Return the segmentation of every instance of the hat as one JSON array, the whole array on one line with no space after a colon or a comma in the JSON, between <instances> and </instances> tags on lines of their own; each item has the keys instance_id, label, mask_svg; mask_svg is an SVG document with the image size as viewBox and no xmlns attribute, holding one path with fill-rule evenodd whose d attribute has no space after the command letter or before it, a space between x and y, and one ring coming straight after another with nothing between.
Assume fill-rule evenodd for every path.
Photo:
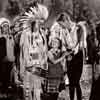
<instances>
[{"instance_id":1,"label":"hat","mask_svg":"<svg viewBox=\"0 0 100 100\"><path fill-rule=\"evenodd\" d=\"M34 6L29 8L29 11L25 14L30 17L30 16L33 17L38 20L47 20L49 13L47 7L41 4L38 4L38 10L40 11L37 12L35 7Z\"/></svg>"}]
</instances>

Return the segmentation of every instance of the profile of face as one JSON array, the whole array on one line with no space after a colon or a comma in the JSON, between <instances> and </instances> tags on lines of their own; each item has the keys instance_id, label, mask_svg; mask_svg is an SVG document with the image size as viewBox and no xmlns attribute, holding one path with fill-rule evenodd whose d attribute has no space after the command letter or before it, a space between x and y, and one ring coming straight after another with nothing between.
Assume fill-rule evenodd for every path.
<instances>
[{"instance_id":1,"label":"profile of face","mask_svg":"<svg viewBox=\"0 0 100 100\"><path fill-rule=\"evenodd\" d=\"M35 21L31 23L32 32L36 32L39 28L39 23Z\"/></svg>"},{"instance_id":2,"label":"profile of face","mask_svg":"<svg viewBox=\"0 0 100 100\"><path fill-rule=\"evenodd\" d=\"M69 29L70 28L70 24L69 20L70 20L69 16L67 16L63 14L62 14L59 22L62 27L64 28L68 28Z\"/></svg>"},{"instance_id":3,"label":"profile of face","mask_svg":"<svg viewBox=\"0 0 100 100\"><path fill-rule=\"evenodd\" d=\"M52 42L51 46L54 48L59 48L60 44L60 41L57 39L53 39Z\"/></svg>"},{"instance_id":4,"label":"profile of face","mask_svg":"<svg viewBox=\"0 0 100 100\"><path fill-rule=\"evenodd\" d=\"M18 32L19 30L19 23L17 21L14 26L14 31Z\"/></svg>"},{"instance_id":5,"label":"profile of face","mask_svg":"<svg viewBox=\"0 0 100 100\"><path fill-rule=\"evenodd\" d=\"M4 34L9 34L9 24L5 23L0 27L2 27L1 32Z\"/></svg>"},{"instance_id":6,"label":"profile of face","mask_svg":"<svg viewBox=\"0 0 100 100\"><path fill-rule=\"evenodd\" d=\"M70 21L69 23L70 18L67 16L66 15L64 19L66 19L64 21L67 28L70 29Z\"/></svg>"}]
</instances>

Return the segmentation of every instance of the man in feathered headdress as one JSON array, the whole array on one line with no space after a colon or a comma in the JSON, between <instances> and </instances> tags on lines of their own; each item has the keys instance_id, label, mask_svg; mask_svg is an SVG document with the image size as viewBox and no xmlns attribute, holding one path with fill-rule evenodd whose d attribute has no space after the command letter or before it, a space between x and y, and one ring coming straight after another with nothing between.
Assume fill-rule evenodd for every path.
<instances>
[{"instance_id":1,"label":"man in feathered headdress","mask_svg":"<svg viewBox=\"0 0 100 100\"><path fill-rule=\"evenodd\" d=\"M3 81L4 88L8 88L7 87L10 81L10 73L12 68L12 64L13 64L15 60L14 51L14 40L12 34L11 36L10 25L10 21L8 19L4 18L0 18L0 28L1 32L0 37L0 51L1 49L0 54L0 59L1 71L1 75L0 76L4 75L2 76L4 76L2 79L2 83Z\"/></svg>"},{"instance_id":2,"label":"man in feathered headdress","mask_svg":"<svg viewBox=\"0 0 100 100\"><path fill-rule=\"evenodd\" d=\"M41 95L43 91L42 90L42 86L44 79L44 74L46 70L47 72L48 67L47 62L47 43L45 33L40 27L41 22L41 20L43 24L45 20L47 20L48 15L47 14L44 18L45 12L41 12L44 15L39 15L41 10L42 10L41 8L42 4L40 7L38 3L38 6L33 6L33 8L27 12L25 12L24 16L26 20L23 19L23 16L21 20L24 20L23 26L23 30L21 35L20 42L20 74L23 80L24 86L24 95L26 100L41 100ZM33 98L32 95L32 90L33 92ZM47 10L46 10L47 12L49 11ZM36 12L36 13L34 12L35 10ZM43 7L45 8L44 5ZM40 17L37 17L38 16Z\"/></svg>"}]
</instances>

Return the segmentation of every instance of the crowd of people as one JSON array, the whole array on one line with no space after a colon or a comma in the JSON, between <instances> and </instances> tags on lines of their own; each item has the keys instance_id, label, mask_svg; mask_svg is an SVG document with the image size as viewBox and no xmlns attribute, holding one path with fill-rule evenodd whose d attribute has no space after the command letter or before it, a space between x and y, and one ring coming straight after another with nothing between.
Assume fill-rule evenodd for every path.
<instances>
[{"instance_id":1,"label":"crowd of people","mask_svg":"<svg viewBox=\"0 0 100 100\"><path fill-rule=\"evenodd\" d=\"M47 7L37 2L34 2L28 7L24 13L16 17L12 23L6 18L0 18L0 72L0 83L3 93L10 85L15 84L21 86L23 89L23 96L24 100L41 100L42 95L45 93L49 93L49 95L53 98L51 99L57 100L57 98L62 100L62 98L58 97L59 92L61 92L62 88L64 85L63 89L67 86L69 86L69 96L70 100L74 100L74 96L75 90L76 87L77 96L77 100L82 100L82 92L80 86L80 80L82 72L83 67L84 59L88 57L87 54L87 35L89 35L90 31L88 23L85 21L81 21L77 22L73 21L70 15L65 12L59 14L54 23L52 23L52 26L48 28L43 26L48 18L49 14ZM49 97L47 100L50 99Z\"/></svg>"}]
</instances>

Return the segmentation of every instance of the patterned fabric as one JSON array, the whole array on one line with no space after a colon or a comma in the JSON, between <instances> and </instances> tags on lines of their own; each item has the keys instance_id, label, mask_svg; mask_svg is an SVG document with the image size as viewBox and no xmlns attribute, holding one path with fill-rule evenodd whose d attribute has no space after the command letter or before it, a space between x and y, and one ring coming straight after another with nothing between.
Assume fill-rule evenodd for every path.
<instances>
[{"instance_id":1,"label":"patterned fabric","mask_svg":"<svg viewBox=\"0 0 100 100\"><path fill-rule=\"evenodd\" d=\"M77 36L76 31L77 33L77 28L75 24L72 24L74 25L70 28L72 28L70 32L69 31L68 29L64 29L62 35L63 33L64 40L66 44L66 45L69 49L73 49L76 45L77 41Z\"/></svg>"},{"instance_id":2,"label":"patterned fabric","mask_svg":"<svg viewBox=\"0 0 100 100\"><path fill-rule=\"evenodd\" d=\"M41 93L43 93L42 86L43 83L44 85L44 78L38 76L27 71L25 72L24 81L24 92L25 100L41 100ZM32 93L33 93L33 94L32 95Z\"/></svg>"},{"instance_id":3,"label":"patterned fabric","mask_svg":"<svg viewBox=\"0 0 100 100\"><path fill-rule=\"evenodd\" d=\"M59 86L61 82L61 80L59 79L48 79L47 86L47 93L58 93L59 91Z\"/></svg>"},{"instance_id":4,"label":"patterned fabric","mask_svg":"<svg viewBox=\"0 0 100 100\"><path fill-rule=\"evenodd\" d=\"M67 48L71 49L75 47L77 41L77 37L76 34L73 34L76 32L77 28L75 23L73 23L71 28L72 28L70 33L69 31L66 27L66 29L63 29L56 21L51 28L51 33L49 42L51 42L53 38L54 39L56 37L60 39L61 41L62 39L62 43L65 48Z\"/></svg>"},{"instance_id":5,"label":"patterned fabric","mask_svg":"<svg viewBox=\"0 0 100 100\"><path fill-rule=\"evenodd\" d=\"M64 48L68 49L66 48L71 49L76 52L75 53L75 55L78 51L79 47L79 43L77 43L79 38L81 38L80 44L81 48L83 46L85 49L87 46L86 40L87 34L87 29L85 23L86 22L80 22L77 24L73 22L71 22L70 26L71 24L71 30L70 31L66 28L67 29L63 29L56 21L52 26L51 29L51 33L49 41L50 43L52 40L53 39L56 37L62 40L62 43L64 47ZM81 37L78 37L77 35L77 31L78 32L80 31L78 31L80 27L81 27L81 28L83 32L81 34ZM78 33L79 34L81 33Z\"/></svg>"},{"instance_id":6,"label":"patterned fabric","mask_svg":"<svg viewBox=\"0 0 100 100\"><path fill-rule=\"evenodd\" d=\"M41 32L35 33L34 32L32 36L32 33L30 33L30 29L27 30L26 29L24 34L24 30L20 40L21 52L20 58L21 66L22 72L26 69L22 67L23 66L29 67L34 66L32 67L36 66L34 67L40 67L42 69L46 70L48 69L47 60L47 53L46 55L47 51L47 48L45 36L43 36L44 34L42 32L40 33ZM34 36L35 35L37 36Z\"/></svg>"},{"instance_id":7,"label":"patterned fabric","mask_svg":"<svg viewBox=\"0 0 100 100\"><path fill-rule=\"evenodd\" d=\"M56 64L53 64L49 59L48 61L48 73L47 77L48 81L47 84L48 82L47 88L47 92L54 93L60 92L59 91L59 86L62 80L61 80L63 76L63 72L64 74L63 70L62 66L63 67L61 64L61 62L60 62ZM52 49L48 52L51 52L53 55L55 60L60 58L62 54L62 52L58 50L56 54L56 50L54 53L54 49Z\"/></svg>"}]
</instances>

